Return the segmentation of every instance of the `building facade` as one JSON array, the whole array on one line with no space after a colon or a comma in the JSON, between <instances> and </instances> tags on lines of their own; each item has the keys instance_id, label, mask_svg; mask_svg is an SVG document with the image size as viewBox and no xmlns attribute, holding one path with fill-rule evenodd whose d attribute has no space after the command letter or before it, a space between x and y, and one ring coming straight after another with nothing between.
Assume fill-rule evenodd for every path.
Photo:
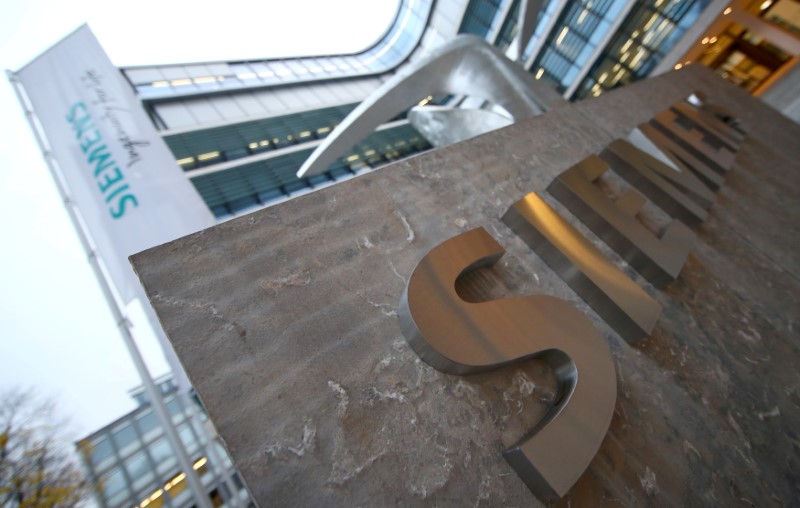
<instances>
[{"instance_id":1,"label":"building facade","mask_svg":"<svg viewBox=\"0 0 800 508\"><path fill-rule=\"evenodd\" d=\"M431 51L460 34L478 35L513 58L537 79L550 84L567 99L574 100L596 95L681 63L685 52L722 12L723 4L706 0L548 0L541 3L523 0L402 0L394 21L381 39L359 54L282 59L123 68L122 72L141 97L142 103L181 167L218 219L223 219L347 178L378 166L428 149L432 146L402 115L384 124L320 174L299 179L295 172L310 154L357 105L407 65L426 57ZM469 108L492 107L480 98L447 95L420 97L420 103Z\"/></svg>"},{"instance_id":2,"label":"building facade","mask_svg":"<svg viewBox=\"0 0 800 508\"><path fill-rule=\"evenodd\" d=\"M90 481L95 487L95 499L100 506L110 508L134 507L145 508L173 507L180 508L192 506L194 502L184 471L180 470L179 464L154 411L151 407L143 390L139 388L130 393L139 405L136 409L76 443L80 458ZM158 382L164 401L186 451L214 506L243 507L252 506L249 496L223 447L212 438L215 434L200 407L192 397L183 395L170 377Z\"/></svg>"}]
</instances>

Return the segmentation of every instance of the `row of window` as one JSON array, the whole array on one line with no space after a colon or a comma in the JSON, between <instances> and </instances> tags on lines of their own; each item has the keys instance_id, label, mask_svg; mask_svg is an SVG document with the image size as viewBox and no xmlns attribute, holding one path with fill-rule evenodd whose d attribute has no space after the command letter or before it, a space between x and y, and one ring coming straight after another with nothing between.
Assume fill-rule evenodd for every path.
<instances>
[{"instance_id":1,"label":"row of window","mask_svg":"<svg viewBox=\"0 0 800 508\"><path fill-rule=\"evenodd\" d=\"M326 126L311 130L307 130L294 134L290 134L282 138L275 137L262 139L248 143L246 147L208 152L180 159L175 161L186 171L208 166L222 162L234 160L299 144L327 137L333 127Z\"/></svg>"},{"instance_id":2,"label":"row of window","mask_svg":"<svg viewBox=\"0 0 800 508\"><path fill-rule=\"evenodd\" d=\"M545 79L553 83L560 92L566 90L575 79L608 32L614 19L620 16L627 0L584 0L573 2L563 9L539 54L533 62L531 69L537 79Z\"/></svg>"},{"instance_id":3,"label":"row of window","mask_svg":"<svg viewBox=\"0 0 800 508\"><path fill-rule=\"evenodd\" d=\"M280 149L324 138L354 109L357 104L348 104L277 117L210 129L200 130L168 136L164 138L180 166L187 171ZM423 102L427 104L440 105L447 103L452 97L447 95L426 98ZM406 115L405 111L392 120L404 119Z\"/></svg>"},{"instance_id":4,"label":"row of window","mask_svg":"<svg viewBox=\"0 0 800 508\"><path fill-rule=\"evenodd\" d=\"M501 27L497 40L495 41L495 45L500 51L505 52L511 44L517 33L519 25L520 6L521 0L513 0L513 1L508 14Z\"/></svg>"},{"instance_id":5,"label":"row of window","mask_svg":"<svg viewBox=\"0 0 800 508\"><path fill-rule=\"evenodd\" d=\"M545 32L547 27L556 15L560 4L559 0L544 0L541 10L537 18L536 25L534 32L527 44L523 40L524 50L522 56L522 61L528 62L533 54L534 50L543 37L547 35ZM530 66L526 63L526 69Z\"/></svg>"},{"instance_id":6,"label":"row of window","mask_svg":"<svg viewBox=\"0 0 800 508\"><path fill-rule=\"evenodd\" d=\"M575 98L583 98L591 95L596 96L603 92L629 83L647 76L679 39L696 19L707 5L708 0L641 0L636 3L623 23L576 91Z\"/></svg>"},{"instance_id":7,"label":"row of window","mask_svg":"<svg viewBox=\"0 0 800 508\"><path fill-rule=\"evenodd\" d=\"M405 60L421 39L433 4L433 0L402 0L395 21L381 40L369 49L357 55L257 61L148 68L125 68L124 73L133 84L142 98L147 100L206 93L210 92L334 79L387 72ZM208 73L201 72L204 67Z\"/></svg>"},{"instance_id":8,"label":"row of window","mask_svg":"<svg viewBox=\"0 0 800 508\"><path fill-rule=\"evenodd\" d=\"M147 407L133 417L127 418L106 432L97 434L87 441L83 441L84 453L91 468L99 472L114 463L115 455L119 457L129 455L131 451L144 442L152 441L154 437L161 434L161 427L153 410ZM167 409L174 422L181 422L185 417L185 411L178 397L174 396L165 400Z\"/></svg>"},{"instance_id":9,"label":"row of window","mask_svg":"<svg viewBox=\"0 0 800 508\"><path fill-rule=\"evenodd\" d=\"M192 178L192 182L211 210L219 218L229 216L340 180L352 177L364 168L380 166L384 164L430 148L428 143L411 125L406 124L375 132L322 174L309 177L297 178L296 171L311 153L311 149L291 153L214 173Z\"/></svg>"},{"instance_id":10,"label":"row of window","mask_svg":"<svg viewBox=\"0 0 800 508\"><path fill-rule=\"evenodd\" d=\"M100 488L99 493L107 506L120 507L146 500L156 485L161 485L166 477L173 474L178 465L174 453L152 408L145 406L113 425L80 442L79 447L84 464ZM194 422L188 419L189 413L181 398L174 393L165 397L165 405L176 427L180 438L190 456L200 454L200 445L203 432L200 422Z\"/></svg>"},{"instance_id":11,"label":"row of window","mask_svg":"<svg viewBox=\"0 0 800 508\"><path fill-rule=\"evenodd\" d=\"M210 129L198 130L180 134L165 136L164 139L180 166L185 170L190 170L265 152L325 137L357 104L348 104L277 117L247 122Z\"/></svg>"},{"instance_id":12,"label":"row of window","mask_svg":"<svg viewBox=\"0 0 800 508\"><path fill-rule=\"evenodd\" d=\"M476 35L485 38L494 31L495 26L501 21L502 8L509 0L470 0L468 4L459 29L459 33L466 33Z\"/></svg>"},{"instance_id":13,"label":"row of window","mask_svg":"<svg viewBox=\"0 0 800 508\"><path fill-rule=\"evenodd\" d=\"M576 79L583 79L572 98L584 98L647 76L709 3L709 0L638 0L631 7L629 0L573 0L561 8L561 2L551 0L543 5L533 35L529 41L524 41L523 60L528 61L530 72L538 79L549 81L562 93L573 85ZM498 22L503 22L495 45L505 52L516 35L519 15L519 1L515 0L508 6L508 0L471 0L467 7L460 31L489 37ZM586 76L581 78L582 71L609 35L611 27L626 9L630 9L620 28L612 37ZM529 60L544 36L544 42L533 60Z\"/></svg>"}]
</instances>

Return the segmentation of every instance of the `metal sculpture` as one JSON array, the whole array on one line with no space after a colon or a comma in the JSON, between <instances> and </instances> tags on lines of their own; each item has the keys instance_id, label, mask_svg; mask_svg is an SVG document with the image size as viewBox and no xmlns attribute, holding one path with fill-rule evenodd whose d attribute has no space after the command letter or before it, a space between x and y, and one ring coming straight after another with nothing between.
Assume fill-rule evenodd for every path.
<instances>
[{"instance_id":1,"label":"metal sculpture","mask_svg":"<svg viewBox=\"0 0 800 508\"><path fill-rule=\"evenodd\" d=\"M434 106L413 107L408 114L409 121L433 146L439 148L494 130L513 124L514 120L492 111L480 109L465 109Z\"/></svg>"},{"instance_id":2,"label":"metal sculpture","mask_svg":"<svg viewBox=\"0 0 800 508\"><path fill-rule=\"evenodd\" d=\"M352 111L315 150L298 171L297 177L306 177L321 173L356 144L364 139L379 125L401 113L427 96L446 94L477 96L494 103L508 111L515 121L540 114L564 101L557 93L546 85L537 81L521 67L509 60L495 48L479 37L468 35L461 35L433 51L431 55L401 70Z\"/></svg>"}]
</instances>

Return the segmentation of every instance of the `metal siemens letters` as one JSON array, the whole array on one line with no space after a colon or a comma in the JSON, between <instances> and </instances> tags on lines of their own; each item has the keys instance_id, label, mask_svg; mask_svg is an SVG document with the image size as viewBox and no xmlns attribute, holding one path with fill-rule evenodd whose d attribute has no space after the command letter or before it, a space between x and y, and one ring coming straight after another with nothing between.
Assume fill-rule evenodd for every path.
<instances>
[{"instance_id":1,"label":"metal siemens letters","mask_svg":"<svg viewBox=\"0 0 800 508\"><path fill-rule=\"evenodd\" d=\"M680 123L687 129L694 128L698 129L717 138L720 142L730 150L736 152L744 139L744 134L733 127L727 124L708 111L696 108L687 103L678 103L669 108L683 118L676 120Z\"/></svg>"},{"instance_id":2,"label":"metal siemens letters","mask_svg":"<svg viewBox=\"0 0 800 508\"><path fill-rule=\"evenodd\" d=\"M728 171L735 157L735 151L721 139L686 116L681 114L674 110L667 110L658 114L651 120L650 124L670 138L676 141L689 153L695 158L723 176Z\"/></svg>"},{"instance_id":3,"label":"metal siemens letters","mask_svg":"<svg viewBox=\"0 0 800 508\"><path fill-rule=\"evenodd\" d=\"M577 293L608 323L629 343L633 343L650 335L661 312L661 306L609 260L576 229L564 219L535 193L530 193L511 207L501 219L522 239Z\"/></svg>"},{"instance_id":4,"label":"metal siemens letters","mask_svg":"<svg viewBox=\"0 0 800 508\"><path fill-rule=\"evenodd\" d=\"M647 200L633 188L629 189L615 201L610 198L594 183L611 167L598 156L592 155L561 174L548 185L548 191L554 196L652 284L661 287L676 279L693 244L694 235L681 221L673 220L659 238L635 218Z\"/></svg>"},{"instance_id":5,"label":"metal siemens letters","mask_svg":"<svg viewBox=\"0 0 800 508\"><path fill-rule=\"evenodd\" d=\"M705 185L715 192L723 185L724 179L722 175L710 168L686 149L686 144L666 134L660 129L648 123L640 125L638 129L658 147L673 163L681 171L691 171Z\"/></svg>"},{"instance_id":6,"label":"metal siemens letters","mask_svg":"<svg viewBox=\"0 0 800 508\"><path fill-rule=\"evenodd\" d=\"M713 193L688 171L678 172L625 140L618 139L612 142L600 153L599 157L611 165L613 170L671 216L680 220L688 226L697 226L707 218L708 214L705 208L709 206L714 197ZM692 195L693 190L696 194Z\"/></svg>"},{"instance_id":7,"label":"metal siemens letters","mask_svg":"<svg viewBox=\"0 0 800 508\"><path fill-rule=\"evenodd\" d=\"M481 372L537 357L546 360L555 371L559 386L556 402L531 434L503 453L505 457L528 487L543 501L553 501L565 495L587 467L596 453L608 429L616 402L616 375L608 345L586 316L567 302L552 296L526 296L476 303L465 302L455 291L455 281L461 274L480 267L493 265L504 253L504 249L483 229L479 228L449 239L436 247L421 260L410 277L401 301L399 316L401 329L412 347L423 360L443 372L460 375Z\"/></svg>"},{"instance_id":8,"label":"metal siemens letters","mask_svg":"<svg viewBox=\"0 0 800 508\"><path fill-rule=\"evenodd\" d=\"M402 332L422 359L440 371L458 375L480 372L536 357L545 359L554 369L559 383L559 395L550 411L528 436L503 454L535 495L546 502L561 498L577 480L595 455L609 426L615 403L616 380L609 348L587 317L563 300L550 296L526 296L476 303L461 300L454 285L460 275L474 269L493 265L505 251L482 227L442 242L423 258L410 277L398 311ZM743 138L741 134L711 113L680 103L630 134L631 143L619 140L561 173L547 189L646 279L659 288L678 277L695 236L681 221L695 226L702 222ZM501 220L531 248L626 341L633 343L651 334L662 307L536 193L532 191L509 208ZM654 234L636 219L646 200L645 196L673 218L661 236ZM614 201L593 182L612 169L633 186Z\"/></svg>"}]
</instances>

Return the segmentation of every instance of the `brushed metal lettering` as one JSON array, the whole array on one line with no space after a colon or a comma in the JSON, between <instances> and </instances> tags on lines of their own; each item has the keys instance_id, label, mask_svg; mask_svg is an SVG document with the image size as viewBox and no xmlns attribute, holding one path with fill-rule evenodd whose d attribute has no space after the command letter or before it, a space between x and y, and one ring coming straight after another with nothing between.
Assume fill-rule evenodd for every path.
<instances>
[{"instance_id":1,"label":"brushed metal lettering","mask_svg":"<svg viewBox=\"0 0 800 508\"><path fill-rule=\"evenodd\" d=\"M680 220L691 227L697 226L708 218L708 212L699 203L709 206L715 196L690 171L677 171L625 140L618 139L609 144L598 156L605 161L630 184L642 192L645 196L671 216Z\"/></svg>"},{"instance_id":2,"label":"brushed metal lettering","mask_svg":"<svg viewBox=\"0 0 800 508\"><path fill-rule=\"evenodd\" d=\"M638 125L639 130L661 150L668 159L679 168L684 171L688 170L693 172L702 182L714 192L720 189L724 183L724 177L716 171L712 169L694 155L687 149L685 144L679 142L666 134L660 129L649 123Z\"/></svg>"},{"instance_id":3,"label":"brushed metal lettering","mask_svg":"<svg viewBox=\"0 0 800 508\"><path fill-rule=\"evenodd\" d=\"M700 111L703 115L712 117L723 123L730 129L733 136L739 138L742 142L747 135L735 113L729 109L709 102L706 94L696 89L692 94L688 96L685 102Z\"/></svg>"},{"instance_id":4,"label":"brushed metal lettering","mask_svg":"<svg viewBox=\"0 0 800 508\"><path fill-rule=\"evenodd\" d=\"M580 296L613 328L630 344L650 335L661 312L661 306L640 287L620 270L589 241L535 193L530 193L511 207L501 219L522 239Z\"/></svg>"},{"instance_id":5,"label":"brushed metal lettering","mask_svg":"<svg viewBox=\"0 0 800 508\"><path fill-rule=\"evenodd\" d=\"M660 236L656 236L641 223L636 218L647 200L632 187L615 201L610 198L594 183L611 167L597 155L592 155L563 172L552 181L547 190L554 196L599 237L650 282L660 288L676 279L694 242L694 234L680 221L674 220L666 227Z\"/></svg>"},{"instance_id":6,"label":"brushed metal lettering","mask_svg":"<svg viewBox=\"0 0 800 508\"><path fill-rule=\"evenodd\" d=\"M740 131L722 120L713 113L702 108L698 108L686 102L680 102L675 104L671 107L674 111L692 121L700 128L705 130L710 134L716 137L732 151L738 151L746 136Z\"/></svg>"},{"instance_id":7,"label":"brushed metal lettering","mask_svg":"<svg viewBox=\"0 0 800 508\"><path fill-rule=\"evenodd\" d=\"M455 282L460 275L479 267L492 266L505 251L485 229L478 228L449 239L436 247L421 260L409 279L398 313L401 328L410 345L422 359L440 371L460 375L487 371L532 358L542 358L552 366L559 384L558 395L550 410L528 435L504 452L504 456L532 492L542 501L551 502L565 495L586 469L597 452L607 431L614 411L616 396L616 377L609 346L587 317L568 302L555 297L542 295L515 297L476 303L466 302L456 293Z\"/></svg>"},{"instance_id":8,"label":"brushed metal lettering","mask_svg":"<svg viewBox=\"0 0 800 508\"><path fill-rule=\"evenodd\" d=\"M711 169L724 176L732 165L736 155L734 151L726 146L721 140L686 117L681 115L671 108L656 114L649 123L673 140L680 144L687 152Z\"/></svg>"}]
</instances>

